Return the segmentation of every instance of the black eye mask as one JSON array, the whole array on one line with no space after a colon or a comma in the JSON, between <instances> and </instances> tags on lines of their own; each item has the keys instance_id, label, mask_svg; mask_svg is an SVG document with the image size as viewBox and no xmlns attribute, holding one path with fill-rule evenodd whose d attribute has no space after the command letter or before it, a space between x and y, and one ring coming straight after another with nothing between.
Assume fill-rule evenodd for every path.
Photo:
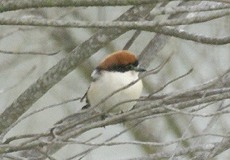
<instances>
[{"instance_id":1,"label":"black eye mask","mask_svg":"<svg viewBox=\"0 0 230 160\"><path fill-rule=\"evenodd\" d=\"M117 65L113 65L107 69L106 70L110 71L125 72L127 71L136 70L136 69L138 65L138 61L133 62L135 63L128 64L122 65L124 64L119 65L115 64ZM102 70L104 69L98 68L96 69L101 70Z\"/></svg>"}]
</instances>

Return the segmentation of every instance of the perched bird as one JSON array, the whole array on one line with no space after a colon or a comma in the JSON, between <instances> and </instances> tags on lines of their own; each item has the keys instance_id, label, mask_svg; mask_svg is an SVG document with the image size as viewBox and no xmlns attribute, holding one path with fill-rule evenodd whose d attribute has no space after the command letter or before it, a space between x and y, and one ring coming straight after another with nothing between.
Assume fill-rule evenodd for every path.
<instances>
[{"instance_id":1,"label":"perched bird","mask_svg":"<svg viewBox=\"0 0 230 160\"><path fill-rule=\"evenodd\" d=\"M118 103L129 100L134 100L139 98L141 94L142 90L142 81L140 80L126 88L116 93L97 106L96 105L111 94L116 91L128 85L132 82L136 81L138 78L138 73L146 70L139 68L138 63L137 57L132 53L126 50L122 50L113 53L105 58L94 70L91 75L92 79L92 83L90 85L86 95L85 95L90 106L96 106L95 111L115 113L125 112L131 109L137 103L134 101L117 105Z\"/></svg>"}]
</instances>

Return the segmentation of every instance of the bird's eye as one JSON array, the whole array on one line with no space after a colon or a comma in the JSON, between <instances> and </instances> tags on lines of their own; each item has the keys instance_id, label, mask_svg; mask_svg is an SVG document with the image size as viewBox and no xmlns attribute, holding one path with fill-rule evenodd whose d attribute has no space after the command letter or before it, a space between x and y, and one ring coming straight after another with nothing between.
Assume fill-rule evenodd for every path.
<instances>
[{"instance_id":1,"label":"bird's eye","mask_svg":"<svg viewBox=\"0 0 230 160\"><path fill-rule=\"evenodd\" d=\"M127 65L126 69L127 67L127 70L134 70L135 66L132 64L128 64L130 65Z\"/></svg>"}]
</instances>

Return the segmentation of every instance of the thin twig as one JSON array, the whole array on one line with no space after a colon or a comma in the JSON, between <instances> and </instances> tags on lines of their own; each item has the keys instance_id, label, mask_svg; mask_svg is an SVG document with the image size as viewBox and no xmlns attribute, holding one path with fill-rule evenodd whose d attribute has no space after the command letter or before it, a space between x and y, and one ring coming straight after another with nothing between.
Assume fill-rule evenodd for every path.
<instances>
[{"instance_id":1,"label":"thin twig","mask_svg":"<svg viewBox=\"0 0 230 160\"><path fill-rule=\"evenodd\" d=\"M51 56L55 55L61 52L59 51L49 53L35 52L18 52L8 51L0 50L0 53L6 54L19 55L38 55Z\"/></svg>"},{"instance_id":2,"label":"thin twig","mask_svg":"<svg viewBox=\"0 0 230 160\"><path fill-rule=\"evenodd\" d=\"M38 109L27 114L23 116L15 122L7 129L1 134L1 139L14 127L20 123L24 120L32 116L33 115L43 111L49 109L56 107L58 107L68 103L76 101L81 99L80 96L79 98L75 98L68 100L64 101L60 103L55 104L44 107L45 108ZM10 141L11 141L15 139L11 139Z\"/></svg>"}]
</instances>

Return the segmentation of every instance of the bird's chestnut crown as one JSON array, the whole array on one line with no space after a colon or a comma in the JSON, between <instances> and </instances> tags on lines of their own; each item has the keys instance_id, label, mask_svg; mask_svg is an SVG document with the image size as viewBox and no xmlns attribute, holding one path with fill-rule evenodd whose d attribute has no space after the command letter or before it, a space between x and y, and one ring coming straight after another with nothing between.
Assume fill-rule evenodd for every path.
<instances>
[{"instance_id":1,"label":"bird's chestnut crown","mask_svg":"<svg viewBox=\"0 0 230 160\"><path fill-rule=\"evenodd\" d=\"M95 68L99 71L103 70L110 71L126 72L127 71L133 70L141 72L142 71L146 71L143 69L141 69L137 67L138 65L138 61L136 56L132 53L126 50L122 50L113 53L105 58L99 65L99 66Z\"/></svg>"}]
</instances>

